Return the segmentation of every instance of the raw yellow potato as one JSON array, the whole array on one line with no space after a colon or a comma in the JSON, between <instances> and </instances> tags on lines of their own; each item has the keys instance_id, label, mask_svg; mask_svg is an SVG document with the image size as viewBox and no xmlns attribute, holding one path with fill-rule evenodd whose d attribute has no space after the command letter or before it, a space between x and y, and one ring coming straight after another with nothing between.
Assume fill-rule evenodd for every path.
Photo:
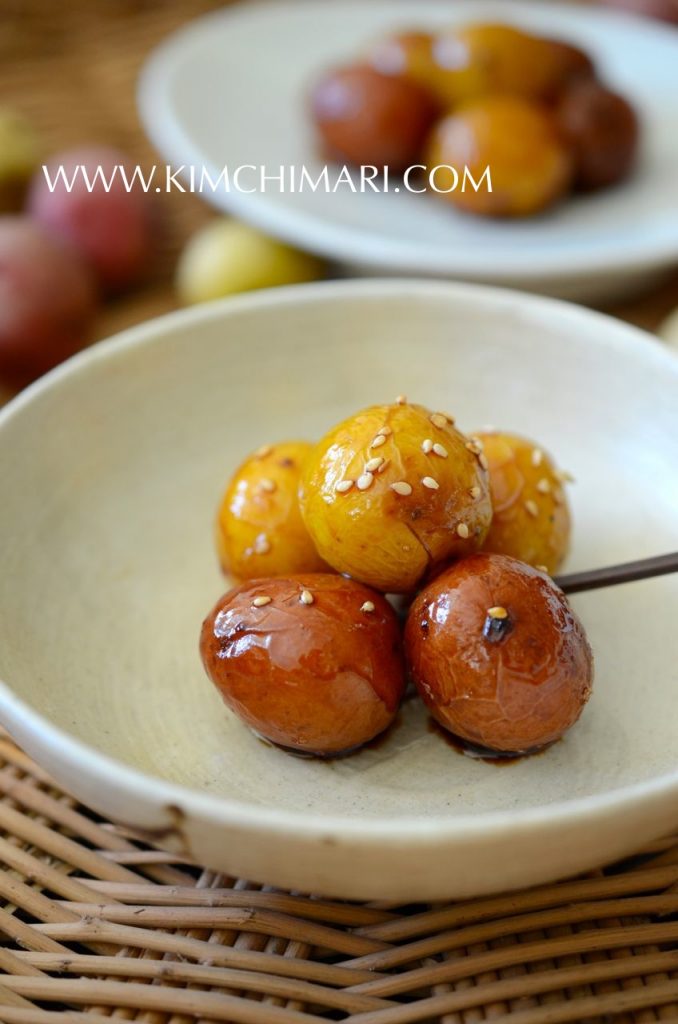
<instances>
[{"instance_id":1,"label":"raw yellow potato","mask_svg":"<svg viewBox=\"0 0 678 1024\"><path fill-rule=\"evenodd\" d=\"M245 291L311 281L323 275L323 264L316 258L268 237L245 224L225 218L221 218L208 224L189 240L179 260L176 283L180 300L187 305L205 302Z\"/></svg>"},{"instance_id":2,"label":"raw yellow potato","mask_svg":"<svg viewBox=\"0 0 678 1024\"><path fill-rule=\"evenodd\" d=\"M415 588L426 572L446 559L465 555L481 548L491 519L488 478L482 447L455 428L453 417L401 400L391 405L379 405L363 410L334 427L317 445L303 469L300 496L303 519L320 555L336 570L385 592L407 592Z\"/></svg>"},{"instance_id":3,"label":"raw yellow potato","mask_svg":"<svg viewBox=\"0 0 678 1024\"><path fill-rule=\"evenodd\" d=\"M20 208L26 186L39 161L39 145L37 137L28 121L17 113L8 109L0 109L0 212L12 212Z\"/></svg>"},{"instance_id":4,"label":"raw yellow potato","mask_svg":"<svg viewBox=\"0 0 678 1024\"><path fill-rule=\"evenodd\" d=\"M303 523L299 508L298 493L301 468L313 446L309 443L301 441L264 446L246 459L231 479L219 509L217 523L217 546L222 568L241 580L301 573L326 571L327 567L318 554Z\"/></svg>"},{"instance_id":5,"label":"raw yellow potato","mask_svg":"<svg viewBox=\"0 0 678 1024\"><path fill-rule=\"evenodd\" d=\"M559 472L550 456L535 442L515 435L497 432L482 432L477 435L482 440L489 467L493 515L492 523L484 545L485 551L508 555L554 574L560 567L568 551L571 531L571 516L563 485L568 475Z\"/></svg>"}]
</instances>

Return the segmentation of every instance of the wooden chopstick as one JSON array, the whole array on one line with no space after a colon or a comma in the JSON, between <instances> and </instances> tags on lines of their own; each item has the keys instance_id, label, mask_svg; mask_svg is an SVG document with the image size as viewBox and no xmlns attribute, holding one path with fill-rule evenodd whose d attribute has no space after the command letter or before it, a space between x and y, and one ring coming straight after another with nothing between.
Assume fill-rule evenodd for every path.
<instances>
[{"instance_id":1,"label":"wooden chopstick","mask_svg":"<svg viewBox=\"0 0 678 1024\"><path fill-rule=\"evenodd\" d=\"M646 579L678 571L678 552L673 552L665 555L656 556L622 564L554 577L554 581L565 593L575 593L630 582Z\"/></svg>"}]
</instances>

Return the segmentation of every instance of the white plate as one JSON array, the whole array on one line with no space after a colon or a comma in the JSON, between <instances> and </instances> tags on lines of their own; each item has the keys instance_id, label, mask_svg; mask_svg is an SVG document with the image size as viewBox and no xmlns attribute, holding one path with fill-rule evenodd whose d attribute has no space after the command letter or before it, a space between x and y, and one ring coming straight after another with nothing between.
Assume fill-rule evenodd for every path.
<instances>
[{"instance_id":1,"label":"white plate","mask_svg":"<svg viewBox=\"0 0 678 1024\"><path fill-rule=\"evenodd\" d=\"M469 429L490 421L534 436L575 472L573 570L678 548L678 361L639 331L590 312L528 295L443 283L363 280L254 294L153 321L82 354L38 383L0 413L0 718L29 752L79 798L117 820L144 829L218 870L268 883L348 898L437 899L536 884L625 854L678 824L678 650L675 626L678 576L581 595L575 601L596 653L597 676L593 697L572 732L541 756L500 768L463 757L427 730L424 712L415 700L404 705L401 724L380 747L329 764L300 760L260 744L223 705L203 672L198 653L200 622L224 587L213 546L212 521L223 483L247 450L277 438L315 436L360 406L404 392L435 407L450 408Z\"/></svg>"},{"instance_id":2,"label":"white plate","mask_svg":"<svg viewBox=\"0 0 678 1024\"><path fill-rule=\"evenodd\" d=\"M595 195L574 198L544 216L519 223L482 221L451 211L429 197L406 194L284 192L204 192L204 198L275 235L363 271L426 274L510 284L584 300L626 294L678 259L678 132L675 125L678 90L678 30L607 10L542 3L507 3L464 0L449 4L428 0L339 0L331 3L299 2L237 5L198 20L169 39L152 56L142 75L138 97L145 127L158 149L177 166L205 166L214 181L224 166L263 165L276 174L281 165L306 165L315 178L321 169L307 113L307 88L323 68L352 59L373 39L388 30L416 26L432 27L471 20L506 20L581 44L594 56L607 82L633 99L642 120L643 142L637 173L621 186Z\"/></svg>"}]
</instances>

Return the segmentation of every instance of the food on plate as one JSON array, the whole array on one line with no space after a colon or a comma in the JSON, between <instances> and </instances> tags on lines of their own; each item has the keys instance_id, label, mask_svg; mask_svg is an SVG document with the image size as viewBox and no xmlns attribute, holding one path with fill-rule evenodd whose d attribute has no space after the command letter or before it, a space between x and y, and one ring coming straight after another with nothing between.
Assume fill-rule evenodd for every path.
<instances>
[{"instance_id":1,"label":"food on plate","mask_svg":"<svg viewBox=\"0 0 678 1024\"><path fill-rule=\"evenodd\" d=\"M275 744L295 751L324 756L340 755L369 741L387 728L396 715L404 688L404 669L400 631L395 612L381 595L358 583L333 574L304 574L287 578L265 579L244 583L222 597L203 624L200 647L205 670L228 706L257 734Z\"/></svg>"},{"instance_id":2,"label":"food on plate","mask_svg":"<svg viewBox=\"0 0 678 1024\"><path fill-rule=\"evenodd\" d=\"M318 554L302 520L299 508L298 492L301 469L313 447L309 442L282 442L261 447L243 462L231 478L219 508L216 531L219 556L224 571L240 579L288 575L304 572L321 572L327 568Z\"/></svg>"},{"instance_id":3,"label":"food on plate","mask_svg":"<svg viewBox=\"0 0 678 1024\"><path fill-rule=\"evenodd\" d=\"M36 135L30 123L15 111L3 107L0 111L0 213L19 211L21 207L27 184L38 163L40 146Z\"/></svg>"},{"instance_id":4,"label":"food on plate","mask_svg":"<svg viewBox=\"0 0 678 1024\"><path fill-rule=\"evenodd\" d=\"M429 169L439 168L433 180L436 198L471 213L499 217L522 217L540 212L562 198L569 188L572 175L572 159L567 146L559 136L552 118L545 110L522 98L507 95L489 97L472 102L439 122L432 133L425 162ZM468 168L475 182L480 182L486 169L490 169L492 188L455 187L451 168Z\"/></svg>"},{"instance_id":5,"label":"food on plate","mask_svg":"<svg viewBox=\"0 0 678 1024\"><path fill-rule=\"evenodd\" d=\"M27 218L8 215L0 218L0 378L10 387L16 389L24 386L73 354L85 341L96 306L96 290L88 268L69 247Z\"/></svg>"},{"instance_id":6,"label":"food on plate","mask_svg":"<svg viewBox=\"0 0 678 1024\"><path fill-rule=\"evenodd\" d=\"M571 44L535 35L508 24L492 23L463 24L440 32L433 45L433 55L437 67L447 69L451 87L448 99L451 104L490 95L512 95L534 100L551 100L571 78L594 75L593 65L587 54Z\"/></svg>"},{"instance_id":7,"label":"food on plate","mask_svg":"<svg viewBox=\"0 0 678 1024\"><path fill-rule=\"evenodd\" d=\"M457 562L441 574L420 593L411 606L405 630L406 659L414 684L431 714L450 733L468 743L487 750L511 754L531 752L557 740L576 722L590 695L593 677L593 656L582 625L564 595L546 574L505 555L479 553Z\"/></svg>"},{"instance_id":8,"label":"food on plate","mask_svg":"<svg viewBox=\"0 0 678 1024\"><path fill-rule=\"evenodd\" d=\"M185 305L201 303L247 291L310 281L321 277L324 271L323 264L316 258L269 237L243 223L227 218L217 218L198 231L190 238L181 255L177 269L176 285L180 300Z\"/></svg>"},{"instance_id":9,"label":"food on plate","mask_svg":"<svg viewBox=\"0 0 678 1024\"><path fill-rule=\"evenodd\" d=\"M487 217L528 217L541 213L577 189L588 190L610 186L631 172L638 143L638 120L629 102L606 89L589 54L571 41L538 35L507 23L464 23L431 31L415 28L393 32L371 42L359 63L328 71L316 84L311 97L312 118L322 157L358 167L374 165L405 174L404 187L393 185L395 191L429 192L453 207Z\"/></svg>"},{"instance_id":10,"label":"food on plate","mask_svg":"<svg viewBox=\"0 0 678 1024\"><path fill-rule=\"evenodd\" d=\"M33 178L28 197L28 212L47 229L57 234L73 245L93 269L103 289L108 292L118 292L138 282L149 270L154 256L156 235L150 198L138 182L133 183L134 166L125 153L106 146L88 146L55 155L46 165L53 190L42 170Z\"/></svg>"},{"instance_id":11,"label":"food on plate","mask_svg":"<svg viewBox=\"0 0 678 1024\"><path fill-rule=\"evenodd\" d=\"M539 567L552 574L560 568L569 548L571 521L569 506L564 486L569 475L558 470L549 454L538 444L528 439L507 433L489 431L478 433L489 465L490 490L493 510L492 522L484 544L484 550L509 556Z\"/></svg>"},{"instance_id":12,"label":"food on plate","mask_svg":"<svg viewBox=\"0 0 678 1024\"><path fill-rule=\"evenodd\" d=\"M574 157L576 188L587 191L609 187L628 176L635 160L639 141L639 126L637 116L627 100L596 82L582 80L574 83L563 92L556 107L557 124Z\"/></svg>"},{"instance_id":13,"label":"food on plate","mask_svg":"<svg viewBox=\"0 0 678 1024\"><path fill-rule=\"evenodd\" d=\"M428 92L414 81L382 74L368 65L359 64L330 70L314 86L311 97L311 110L317 133L327 157L357 165L387 166L394 171L402 171L417 160L425 139L437 113L436 104Z\"/></svg>"},{"instance_id":14,"label":"food on plate","mask_svg":"<svg viewBox=\"0 0 678 1024\"><path fill-rule=\"evenodd\" d=\"M490 524L491 510L486 462L481 443L461 433L451 415L408 402L403 396L394 405L374 405L346 419L327 433L310 454L302 472L300 500L303 519L321 557L333 568L384 592L405 592L413 590L427 571L449 558L460 557L482 547Z\"/></svg>"}]
</instances>

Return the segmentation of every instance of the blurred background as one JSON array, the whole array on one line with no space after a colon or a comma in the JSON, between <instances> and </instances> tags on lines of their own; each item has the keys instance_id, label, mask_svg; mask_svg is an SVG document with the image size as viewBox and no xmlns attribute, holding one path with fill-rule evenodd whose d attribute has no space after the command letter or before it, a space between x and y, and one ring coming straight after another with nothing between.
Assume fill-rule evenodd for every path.
<instances>
[{"instance_id":1,"label":"blurred background","mask_svg":"<svg viewBox=\"0 0 678 1024\"><path fill-rule=\"evenodd\" d=\"M169 33L202 13L227 5L219 0L0 0L0 194L4 218L26 209L26 186L40 163L72 150L99 153L98 147L115 148L132 163L146 167L164 161L147 140L139 122L135 94L138 72L151 50ZM98 275L112 279L98 282L96 299L87 293L87 286L74 279L64 284L62 291L78 293L61 316L74 318L86 341L97 341L133 324L176 308L179 303L175 285L177 260L188 239L218 216L196 195L173 193L147 197L152 210L142 214L152 220L152 244L142 237L146 229L133 222L127 235L139 234L137 254L117 253L119 266L97 268ZM678 302L678 274L650 294L627 304L616 305L609 311L654 331ZM0 230L0 334L14 330L11 309L8 314L2 275L3 261L21 251L19 277L36 264L35 248L40 248L40 239L19 237L12 227L4 241ZM677 0L628 0L627 6L641 7L645 13L678 19ZM22 372L3 374L0 380L0 400L5 400L23 384ZM34 312L30 328L35 344L51 330ZM43 221L51 216L40 196L32 196L31 208ZM128 257L138 263L127 271L123 265ZM508 14L512 0L504 0ZM667 32L678 31L665 22Z\"/></svg>"}]
</instances>

